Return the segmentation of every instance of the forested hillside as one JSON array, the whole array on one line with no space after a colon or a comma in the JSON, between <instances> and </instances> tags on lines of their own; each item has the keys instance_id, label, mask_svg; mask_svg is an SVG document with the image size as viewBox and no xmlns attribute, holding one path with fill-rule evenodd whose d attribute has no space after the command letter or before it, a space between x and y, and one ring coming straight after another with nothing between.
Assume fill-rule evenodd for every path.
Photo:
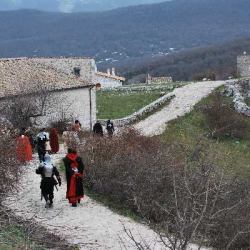
<instances>
[{"instance_id":1,"label":"forested hillside","mask_svg":"<svg viewBox=\"0 0 250 250\"><path fill-rule=\"evenodd\" d=\"M171 54L175 52L206 45L216 44L250 36L250 0L238 0L176 0L157 4L134 6L103 12L65 14L27 10L0 12L0 57L39 56L89 56L95 58L99 65L115 65L119 63L132 62L161 55Z\"/></svg>"},{"instance_id":2,"label":"forested hillside","mask_svg":"<svg viewBox=\"0 0 250 250\"><path fill-rule=\"evenodd\" d=\"M204 78L208 78L212 80L224 79L228 79L229 76L237 77L237 56L241 55L245 52L250 55L250 38L247 38L219 45L209 46L176 53L168 56L155 58L147 61L142 61L134 65L119 66L120 71L131 83L140 82L144 82L147 74L154 76L172 76L174 81L181 80L200 80Z\"/></svg>"}]
</instances>

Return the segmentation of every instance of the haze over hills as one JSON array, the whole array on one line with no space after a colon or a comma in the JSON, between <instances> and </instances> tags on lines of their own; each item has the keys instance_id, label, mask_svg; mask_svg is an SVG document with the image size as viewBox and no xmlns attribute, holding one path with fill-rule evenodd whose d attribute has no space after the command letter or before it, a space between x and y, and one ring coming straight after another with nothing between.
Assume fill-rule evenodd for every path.
<instances>
[{"instance_id":1,"label":"haze over hills","mask_svg":"<svg viewBox=\"0 0 250 250\"><path fill-rule=\"evenodd\" d=\"M30 10L4 11L0 12L0 57L41 56L87 56L94 57L100 66L128 62L132 62L157 56L162 56L184 50L206 45L217 44L250 36L250 0L175 0L173 1L147 5L133 6L109 11L92 13L54 13Z\"/></svg>"},{"instance_id":2,"label":"haze over hills","mask_svg":"<svg viewBox=\"0 0 250 250\"><path fill-rule=\"evenodd\" d=\"M66 12L93 11L100 11L113 9L126 6L142 4L147 4L161 2L165 1L163 0L1 0L0 10L6 10L29 9L33 9L47 11L59 12L57 11ZM166 1L172 1L170 0L165 0Z\"/></svg>"}]
</instances>

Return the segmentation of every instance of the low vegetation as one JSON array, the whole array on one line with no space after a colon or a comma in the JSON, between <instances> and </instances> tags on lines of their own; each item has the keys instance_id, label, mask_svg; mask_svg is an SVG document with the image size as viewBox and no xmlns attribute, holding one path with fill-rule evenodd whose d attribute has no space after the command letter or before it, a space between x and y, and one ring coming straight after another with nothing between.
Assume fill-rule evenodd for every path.
<instances>
[{"instance_id":1,"label":"low vegetation","mask_svg":"<svg viewBox=\"0 0 250 250\"><path fill-rule=\"evenodd\" d=\"M97 91L97 105L98 113L97 115L99 119L117 119L125 117L135 112L154 101L161 97L159 91L103 91Z\"/></svg>"},{"instance_id":2,"label":"low vegetation","mask_svg":"<svg viewBox=\"0 0 250 250\"><path fill-rule=\"evenodd\" d=\"M85 156L86 169L85 186L92 192L108 200L117 209L124 209L129 210L149 222L149 225L159 233L162 243L170 249L185 249L190 242L194 242L199 246L204 245L218 249L248 249L250 245L250 199L248 191L250 187L250 161L249 144L250 134L248 128L250 124L250 119L237 114L231 107L231 102L229 98L220 95L221 88L216 93L198 103L192 112L171 122L163 135L153 138L144 137L132 130L125 131L119 137L107 138L89 138L86 146L78 151ZM148 249L146 245L141 244L139 249ZM219 114L219 116L214 115L214 111Z\"/></svg>"}]
</instances>

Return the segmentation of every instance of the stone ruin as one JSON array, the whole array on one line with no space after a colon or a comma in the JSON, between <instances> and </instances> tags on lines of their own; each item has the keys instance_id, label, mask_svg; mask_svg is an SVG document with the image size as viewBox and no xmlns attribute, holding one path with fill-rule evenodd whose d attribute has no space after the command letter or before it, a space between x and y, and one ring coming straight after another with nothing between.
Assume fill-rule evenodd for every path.
<instances>
[{"instance_id":1,"label":"stone ruin","mask_svg":"<svg viewBox=\"0 0 250 250\"><path fill-rule=\"evenodd\" d=\"M230 81L226 82L226 95L229 96L233 97L234 108L236 109L238 113L244 114L248 116L250 116L250 108L246 103L246 99L250 97L250 79L241 79L243 80L238 80Z\"/></svg>"},{"instance_id":2,"label":"stone ruin","mask_svg":"<svg viewBox=\"0 0 250 250\"><path fill-rule=\"evenodd\" d=\"M146 80L147 84L154 84L167 83L171 83L172 81L172 77L152 77L148 74L147 78Z\"/></svg>"}]
</instances>

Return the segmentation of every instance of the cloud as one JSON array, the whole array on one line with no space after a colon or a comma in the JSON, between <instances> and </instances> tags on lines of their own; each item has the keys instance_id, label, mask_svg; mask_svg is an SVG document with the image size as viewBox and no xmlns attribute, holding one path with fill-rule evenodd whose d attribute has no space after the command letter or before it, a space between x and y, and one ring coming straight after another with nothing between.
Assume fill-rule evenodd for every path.
<instances>
[{"instance_id":1,"label":"cloud","mask_svg":"<svg viewBox=\"0 0 250 250\"><path fill-rule=\"evenodd\" d=\"M75 5L81 3L79 4L84 4L92 2L95 2L95 0L57 0L59 4L59 10L62 12L69 13L73 11L75 7ZM15 1L20 1L18 0L12 0Z\"/></svg>"},{"instance_id":2,"label":"cloud","mask_svg":"<svg viewBox=\"0 0 250 250\"><path fill-rule=\"evenodd\" d=\"M9 0L10 4L14 5L15 6L21 5L22 4L22 0Z\"/></svg>"}]
</instances>

